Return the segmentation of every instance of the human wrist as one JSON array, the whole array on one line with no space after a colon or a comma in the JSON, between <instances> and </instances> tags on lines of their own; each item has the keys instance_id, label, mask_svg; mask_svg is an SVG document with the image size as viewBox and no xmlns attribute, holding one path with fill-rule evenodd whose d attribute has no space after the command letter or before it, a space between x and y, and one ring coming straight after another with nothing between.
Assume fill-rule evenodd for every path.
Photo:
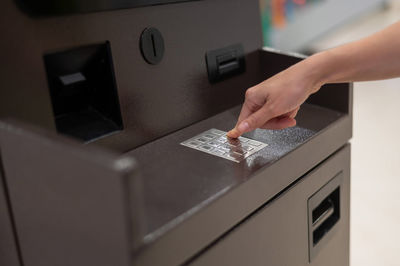
<instances>
[{"instance_id":1,"label":"human wrist","mask_svg":"<svg viewBox=\"0 0 400 266\"><path fill-rule=\"evenodd\" d=\"M330 82L332 70L330 69L329 60L330 55L327 51L323 51L315 54L303 60L304 66L305 76L308 81L310 87L311 93L316 92L319 88L325 84Z\"/></svg>"}]
</instances>

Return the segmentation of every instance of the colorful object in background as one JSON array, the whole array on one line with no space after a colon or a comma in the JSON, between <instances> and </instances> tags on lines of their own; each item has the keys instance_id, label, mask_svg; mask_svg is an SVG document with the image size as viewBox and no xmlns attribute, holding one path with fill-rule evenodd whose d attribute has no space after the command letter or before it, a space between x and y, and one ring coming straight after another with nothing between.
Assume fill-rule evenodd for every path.
<instances>
[{"instance_id":1,"label":"colorful object in background","mask_svg":"<svg viewBox=\"0 0 400 266\"><path fill-rule=\"evenodd\" d=\"M272 25L273 25L278 28L283 27L286 25L286 0L271 0L270 4L271 10ZM290 2L292 1L287 1Z\"/></svg>"},{"instance_id":2,"label":"colorful object in background","mask_svg":"<svg viewBox=\"0 0 400 266\"><path fill-rule=\"evenodd\" d=\"M278 29L283 29L289 23L293 23L296 14L299 10L305 6L319 2L323 0L260 0L260 4L262 19L262 24L264 35L264 45L271 45L271 31Z\"/></svg>"},{"instance_id":3,"label":"colorful object in background","mask_svg":"<svg viewBox=\"0 0 400 266\"><path fill-rule=\"evenodd\" d=\"M296 4L301 5L305 5L307 1L305 0L291 0Z\"/></svg>"}]
</instances>

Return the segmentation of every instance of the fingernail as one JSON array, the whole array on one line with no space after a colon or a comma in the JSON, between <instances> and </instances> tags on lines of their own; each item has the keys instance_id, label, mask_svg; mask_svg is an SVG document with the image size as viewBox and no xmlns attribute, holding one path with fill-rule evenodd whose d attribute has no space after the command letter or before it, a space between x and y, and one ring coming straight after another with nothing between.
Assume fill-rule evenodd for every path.
<instances>
[{"instance_id":1,"label":"fingernail","mask_svg":"<svg viewBox=\"0 0 400 266\"><path fill-rule=\"evenodd\" d=\"M228 138L229 137L232 137L236 135L235 132L237 130L233 129L231 130L227 133Z\"/></svg>"},{"instance_id":2,"label":"fingernail","mask_svg":"<svg viewBox=\"0 0 400 266\"><path fill-rule=\"evenodd\" d=\"M247 132L249 128L249 124L245 121L241 123L240 123L238 127L238 129L241 133L246 132Z\"/></svg>"}]
</instances>

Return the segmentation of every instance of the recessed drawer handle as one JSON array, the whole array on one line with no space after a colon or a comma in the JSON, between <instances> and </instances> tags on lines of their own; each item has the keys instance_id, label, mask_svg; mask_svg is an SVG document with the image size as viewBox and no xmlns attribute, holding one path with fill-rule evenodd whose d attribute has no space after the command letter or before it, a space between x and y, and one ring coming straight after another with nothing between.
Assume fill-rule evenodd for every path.
<instances>
[{"instance_id":1,"label":"recessed drawer handle","mask_svg":"<svg viewBox=\"0 0 400 266\"><path fill-rule=\"evenodd\" d=\"M312 225L313 229L316 229L328 219L334 212L334 204L330 198L327 198L314 212L313 210L313 221ZM315 214L317 215L314 216L314 213Z\"/></svg>"}]
</instances>

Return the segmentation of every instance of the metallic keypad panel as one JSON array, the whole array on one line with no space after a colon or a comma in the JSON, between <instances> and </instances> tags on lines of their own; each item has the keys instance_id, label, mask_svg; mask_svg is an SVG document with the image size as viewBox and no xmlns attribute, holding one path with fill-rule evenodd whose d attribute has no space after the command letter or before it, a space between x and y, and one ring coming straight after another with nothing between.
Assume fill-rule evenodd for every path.
<instances>
[{"instance_id":1,"label":"metallic keypad panel","mask_svg":"<svg viewBox=\"0 0 400 266\"><path fill-rule=\"evenodd\" d=\"M268 146L268 144L242 137L240 137L237 139L231 139L226 136L227 132L222 131L217 129L210 129L192 138L181 143L181 145L214 155L220 157L233 161L238 163L246 158L251 155Z\"/></svg>"}]
</instances>

